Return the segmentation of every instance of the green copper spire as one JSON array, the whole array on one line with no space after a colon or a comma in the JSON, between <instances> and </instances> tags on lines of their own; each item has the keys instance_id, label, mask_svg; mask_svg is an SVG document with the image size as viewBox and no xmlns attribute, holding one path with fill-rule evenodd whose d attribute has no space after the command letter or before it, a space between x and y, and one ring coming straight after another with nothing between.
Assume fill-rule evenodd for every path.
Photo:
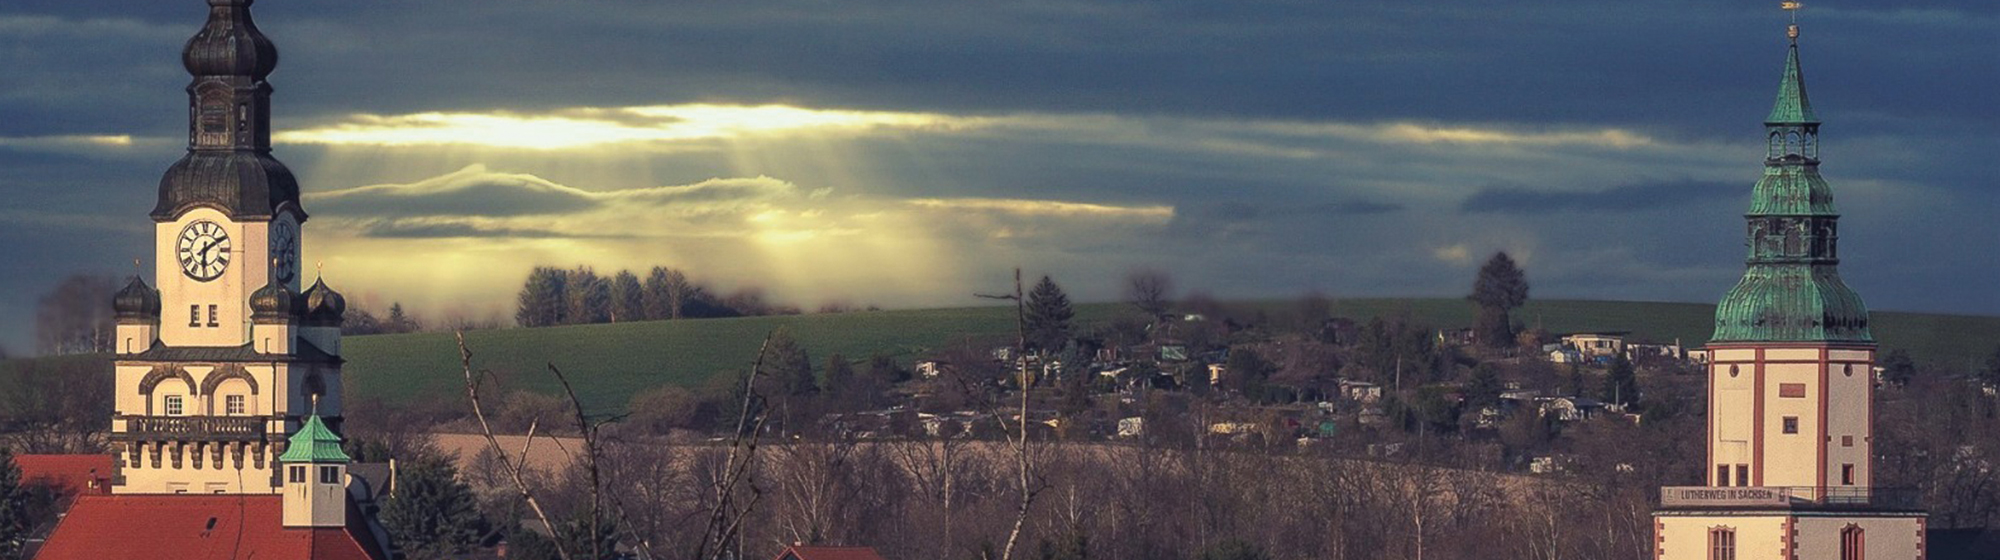
<instances>
[{"instance_id":1,"label":"green copper spire","mask_svg":"<svg viewBox=\"0 0 2000 560\"><path fill-rule=\"evenodd\" d=\"M1792 41L1776 104L1766 122L1768 147L1764 176L1754 187L1750 210L1746 213L1748 254L1746 274L1718 305L1713 342L1872 342L1867 309L1858 294L1844 284L1838 275L1837 226L1839 215L1834 206L1830 188L1818 171L1817 137L1820 122L1808 103L1799 62L1796 25L1789 30Z\"/></svg>"},{"instance_id":2,"label":"green copper spire","mask_svg":"<svg viewBox=\"0 0 2000 560\"><path fill-rule=\"evenodd\" d=\"M279 462L292 463L347 463L352 460L341 448L342 439L326 427L318 414L309 416L300 430L289 438L289 447L279 458Z\"/></svg>"},{"instance_id":3,"label":"green copper spire","mask_svg":"<svg viewBox=\"0 0 2000 560\"><path fill-rule=\"evenodd\" d=\"M1795 38L1790 47L1786 66L1774 107L1766 119L1767 124L1803 124L1820 122L1812 108L1807 95L1800 66L1798 45Z\"/></svg>"}]
</instances>

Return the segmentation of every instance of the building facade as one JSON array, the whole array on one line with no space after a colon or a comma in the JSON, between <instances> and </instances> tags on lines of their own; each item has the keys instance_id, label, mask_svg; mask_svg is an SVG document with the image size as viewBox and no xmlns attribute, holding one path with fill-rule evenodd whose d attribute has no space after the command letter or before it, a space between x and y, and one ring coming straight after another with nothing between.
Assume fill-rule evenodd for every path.
<instances>
[{"instance_id":1,"label":"building facade","mask_svg":"<svg viewBox=\"0 0 2000 560\"><path fill-rule=\"evenodd\" d=\"M366 487L346 474L348 457L340 451L341 382L340 327L346 306L343 297L318 280L301 290L302 227L306 221L294 175L271 155L270 74L276 67L277 51L250 19L251 0L206 0L207 21L183 49L182 62L190 74L188 150L162 177L153 211L155 288L137 276L116 295L115 401L109 440L113 451L108 495L83 497L69 510L37 557L44 560L177 557L341 558L386 559L387 542L349 496L350 488ZM231 547L212 546L210 537L223 524L235 537Z\"/></svg>"},{"instance_id":2,"label":"building facade","mask_svg":"<svg viewBox=\"0 0 2000 560\"><path fill-rule=\"evenodd\" d=\"M280 490L276 461L283 439L315 411L337 426L340 415L339 325L345 308L342 296L318 282L301 291L300 251L306 214L299 204L299 186L290 171L270 154L270 86L266 79L277 63L277 51L251 21L248 0L213 0L205 26L187 43L181 60L190 73L188 151L163 177L151 219L155 224L154 269L157 291L137 277L117 295L116 394L111 440L118 453L112 488L118 494L274 494Z\"/></svg>"},{"instance_id":3,"label":"building facade","mask_svg":"<svg viewBox=\"0 0 2000 560\"><path fill-rule=\"evenodd\" d=\"M1681 560L1831 559L1912 560L1924 558L1925 517L1911 492L1873 486L1873 367L1877 353L1864 303L1838 276L1838 218L1829 186L1819 173L1819 120L1808 101L1799 58L1799 27L1789 27L1790 46L1775 106L1767 118L1767 158L1746 217L1748 254L1744 276L1717 306L1716 329L1708 348L1708 417L1705 486L1662 488L1661 509L1655 513L1655 558Z\"/></svg>"}]
</instances>

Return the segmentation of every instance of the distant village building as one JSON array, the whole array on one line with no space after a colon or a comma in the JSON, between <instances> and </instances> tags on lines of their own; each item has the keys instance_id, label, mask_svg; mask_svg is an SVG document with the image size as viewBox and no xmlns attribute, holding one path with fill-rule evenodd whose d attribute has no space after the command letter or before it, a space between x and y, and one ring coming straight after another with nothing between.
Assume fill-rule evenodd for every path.
<instances>
[{"instance_id":1,"label":"distant village building","mask_svg":"<svg viewBox=\"0 0 2000 560\"><path fill-rule=\"evenodd\" d=\"M1347 399L1362 403L1374 403L1382 397L1383 393L1382 387L1374 383L1358 381L1342 380L1337 385L1340 394Z\"/></svg>"},{"instance_id":2,"label":"distant village building","mask_svg":"<svg viewBox=\"0 0 2000 560\"><path fill-rule=\"evenodd\" d=\"M303 291L300 253L304 213L295 176L270 155L270 75L277 63L277 52L251 21L249 0L182 0L208 9L207 24L186 44L182 59L191 75L188 150L166 173L146 227L156 233L151 253L157 290L137 276L115 296L114 414L108 420L109 466L83 484L108 483L108 492L81 493L36 555L37 560L214 559L235 558L388 560L386 535L350 494L368 495L367 484L346 472L350 462L340 448L343 296L317 281Z\"/></svg>"},{"instance_id":3,"label":"distant village building","mask_svg":"<svg viewBox=\"0 0 2000 560\"><path fill-rule=\"evenodd\" d=\"M1586 359L1615 356L1623 354L1625 350L1625 338L1630 333L1622 332L1602 332L1569 334L1561 337L1561 343L1566 347L1579 353Z\"/></svg>"},{"instance_id":4,"label":"distant village building","mask_svg":"<svg viewBox=\"0 0 2000 560\"><path fill-rule=\"evenodd\" d=\"M1799 61L1798 25L1788 28L1791 43L1775 107L1765 120L1768 141L1764 177L1755 185L1747 218L1749 255L1745 275L1717 306L1714 336L1709 344L1705 486L1663 488L1655 515L1655 557L1664 560L1920 560L1927 556L1927 516L1910 490L1875 487L1872 396L1877 347L1869 327L1870 316L1859 296L1838 278L1837 221L1830 188L1818 172L1818 119L1807 99Z\"/></svg>"},{"instance_id":5,"label":"distant village building","mask_svg":"<svg viewBox=\"0 0 2000 560\"><path fill-rule=\"evenodd\" d=\"M782 551L774 560L885 560L872 547L866 547L809 546L801 544L795 544Z\"/></svg>"}]
</instances>

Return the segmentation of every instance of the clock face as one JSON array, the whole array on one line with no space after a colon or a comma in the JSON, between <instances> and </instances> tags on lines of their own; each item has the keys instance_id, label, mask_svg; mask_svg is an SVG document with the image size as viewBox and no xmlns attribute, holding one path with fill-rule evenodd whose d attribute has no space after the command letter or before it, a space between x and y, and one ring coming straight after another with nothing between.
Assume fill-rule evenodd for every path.
<instances>
[{"instance_id":1,"label":"clock face","mask_svg":"<svg viewBox=\"0 0 2000 560\"><path fill-rule=\"evenodd\" d=\"M188 224L179 235L176 244L179 263L185 275L198 281L209 281L219 277L227 268L230 258L231 243L225 228L211 221L201 220Z\"/></svg>"},{"instance_id":2,"label":"clock face","mask_svg":"<svg viewBox=\"0 0 2000 560\"><path fill-rule=\"evenodd\" d=\"M274 261L274 276L279 284L290 286L297 279L299 267L298 252L298 227L287 221L278 221L273 225L271 237L271 254Z\"/></svg>"}]
</instances>

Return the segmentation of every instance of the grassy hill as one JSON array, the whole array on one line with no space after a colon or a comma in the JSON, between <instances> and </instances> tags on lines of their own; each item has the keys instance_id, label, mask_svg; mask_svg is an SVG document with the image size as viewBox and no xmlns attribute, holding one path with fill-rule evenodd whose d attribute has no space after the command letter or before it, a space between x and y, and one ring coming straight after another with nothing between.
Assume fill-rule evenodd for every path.
<instances>
[{"instance_id":1,"label":"grassy hill","mask_svg":"<svg viewBox=\"0 0 2000 560\"><path fill-rule=\"evenodd\" d=\"M575 381L580 395L592 408L621 409L634 393L665 383L697 387L719 372L746 370L765 334L780 327L789 329L821 366L828 353L838 352L858 361L880 352L905 359L968 337L1008 340L1015 326L1012 306L861 312L843 314L648 322L471 332L467 336L477 367L493 371L507 387L552 392L560 390L544 367L555 362ZM421 399L462 399L462 379L455 342L448 332L350 337L345 340L346 388L350 397L406 402ZM1713 306L1700 304L1555 300L1532 302L1515 317L1553 331L1630 331L1640 338L1698 345L1710 336ZM2000 341L2000 318L1876 312L1874 332L1886 349L1907 349L1924 362L1964 371L1980 366ZM1418 321L1441 327L1468 327L1473 320L1471 306L1461 299L1348 299L1335 301L1335 314L1357 319L1406 313ZM1077 319L1088 323L1106 320L1127 309L1119 304L1080 305ZM1283 318L1292 301L1265 301L1240 304ZM0 363L0 374L11 368L10 363Z\"/></svg>"},{"instance_id":2,"label":"grassy hill","mask_svg":"<svg viewBox=\"0 0 2000 560\"><path fill-rule=\"evenodd\" d=\"M621 408L632 394L660 384L701 385L717 372L747 369L764 334L781 327L790 330L820 365L829 353L838 352L854 360L882 352L907 358L966 337L1006 337L1014 330L1013 307L861 312L846 314L650 322L471 332L467 336L477 367L494 371L508 386L550 392L559 390L544 365L555 362L576 382L579 395L594 408ZM463 390L458 355L450 333L353 337L346 340L348 394L396 401L425 398L454 398ZM1708 338L1714 316L1711 304L1555 300L1530 302L1516 317L1556 332L1613 330L1630 331L1640 338L1697 345ZM2000 318L1880 312L1874 314L1876 336L1886 348L1904 348L1926 361L1949 367L1978 365L2000 340ZM1419 321L1442 327L1468 327L1473 320L1471 306L1461 299L1348 299L1335 302L1335 314L1360 320L1379 315L1406 313ZM1118 304L1081 305L1077 318L1086 322L1107 320L1124 309ZM1279 317L1291 302L1246 302Z\"/></svg>"}]
</instances>

